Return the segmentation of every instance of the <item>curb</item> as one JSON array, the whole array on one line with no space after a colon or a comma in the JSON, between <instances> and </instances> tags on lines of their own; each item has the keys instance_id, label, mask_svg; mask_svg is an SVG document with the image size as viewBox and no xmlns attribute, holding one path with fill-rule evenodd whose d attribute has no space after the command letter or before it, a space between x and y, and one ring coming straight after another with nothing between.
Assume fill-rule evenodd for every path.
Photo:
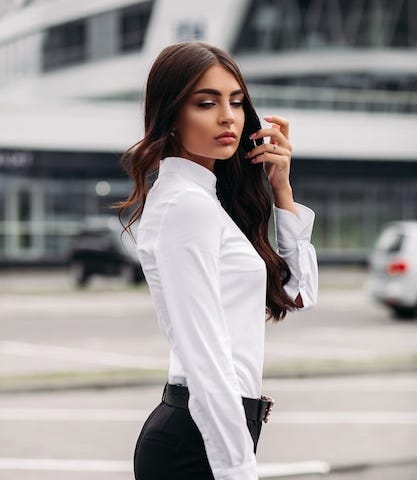
<instances>
[{"instance_id":1,"label":"curb","mask_svg":"<svg viewBox=\"0 0 417 480\"><path fill-rule=\"evenodd\" d=\"M127 370L116 370L73 372L59 372L48 374L12 376L0 376L0 394L8 394L30 392L61 391L70 390L123 388L137 388L151 386L162 385L166 382L167 376L166 370L140 370L131 369ZM385 358L384 361L371 363L353 362L335 363L331 365L324 363L297 363L278 366L270 365L265 366L263 379L316 378L338 376L371 375L398 373L417 373L417 358L415 354L408 357L394 357L390 359Z\"/></svg>"},{"instance_id":2,"label":"curb","mask_svg":"<svg viewBox=\"0 0 417 480\"><path fill-rule=\"evenodd\" d=\"M331 472L331 467L327 462L321 461L301 461L303 462L281 463L258 463L258 471L259 479L272 480L279 478L290 478L308 475L325 475Z\"/></svg>"},{"instance_id":3,"label":"curb","mask_svg":"<svg viewBox=\"0 0 417 480\"><path fill-rule=\"evenodd\" d=\"M408 466L417 465L417 457L408 457L410 458L396 459L370 462L362 462L342 464L336 464L330 467L329 473L338 473L342 474L362 471L379 468L386 468L404 466Z\"/></svg>"},{"instance_id":4,"label":"curb","mask_svg":"<svg viewBox=\"0 0 417 480\"><path fill-rule=\"evenodd\" d=\"M153 371L124 371L111 370L113 371L91 372L68 372L49 374L28 376L0 377L0 394L5 394L75 390L146 387L147 386L162 385L166 380L166 372L157 370Z\"/></svg>"},{"instance_id":5,"label":"curb","mask_svg":"<svg viewBox=\"0 0 417 480\"><path fill-rule=\"evenodd\" d=\"M293 378L346 375L377 374L404 372L404 373L417 372L417 352L412 354L404 355L377 357L370 360L341 360L317 361L315 360L295 361L287 363L282 362L278 364L265 364L264 369L263 378Z\"/></svg>"},{"instance_id":6,"label":"curb","mask_svg":"<svg viewBox=\"0 0 417 480\"><path fill-rule=\"evenodd\" d=\"M382 461L356 462L331 465L324 461L312 461L291 463L259 464L259 479L272 480L286 478L295 478L314 475L314 479L318 475L326 476L332 474L341 474L358 473L363 471L395 467L400 467L417 465L417 457L407 458Z\"/></svg>"}]
</instances>

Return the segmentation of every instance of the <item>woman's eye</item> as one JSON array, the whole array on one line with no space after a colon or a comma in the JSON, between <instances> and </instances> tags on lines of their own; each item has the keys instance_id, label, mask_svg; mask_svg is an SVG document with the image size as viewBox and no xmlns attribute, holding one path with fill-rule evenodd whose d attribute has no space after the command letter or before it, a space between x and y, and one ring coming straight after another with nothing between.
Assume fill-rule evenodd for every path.
<instances>
[{"instance_id":1,"label":"woman's eye","mask_svg":"<svg viewBox=\"0 0 417 480\"><path fill-rule=\"evenodd\" d=\"M201 108L205 108L206 109L210 108L215 105L215 103L210 101L205 101L207 102L202 102L197 105Z\"/></svg>"},{"instance_id":2,"label":"woman's eye","mask_svg":"<svg viewBox=\"0 0 417 480\"><path fill-rule=\"evenodd\" d=\"M243 104L243 102L239 100L236 100L229 103L234 107L238 108L242 106Z\"/></svg>"}]
</instances>

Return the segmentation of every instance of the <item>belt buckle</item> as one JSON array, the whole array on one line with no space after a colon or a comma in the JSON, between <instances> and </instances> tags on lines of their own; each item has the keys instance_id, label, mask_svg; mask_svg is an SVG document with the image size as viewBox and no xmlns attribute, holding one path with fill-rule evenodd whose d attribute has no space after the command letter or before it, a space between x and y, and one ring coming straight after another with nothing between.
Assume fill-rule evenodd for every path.
<instances>
[{"instance_id":1,"label":"belt buckle","mask_svg":"<svg viewBox=\"0 0 417 480\"><path fill-rule=\"evenodd\" d=\"M267 403L267 405L262 420L264 423L268 423L269 417L274 404L275 404L275 400L270 396L266 396L262 395L261 398L261 400Z\"/></svg>"}]
</instances>

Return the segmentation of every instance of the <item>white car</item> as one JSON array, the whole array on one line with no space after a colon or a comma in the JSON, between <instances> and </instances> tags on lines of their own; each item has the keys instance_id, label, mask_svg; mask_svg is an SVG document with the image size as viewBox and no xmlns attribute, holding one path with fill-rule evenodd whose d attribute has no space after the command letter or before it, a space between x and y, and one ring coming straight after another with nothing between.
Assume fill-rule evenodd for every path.
<instances>
[{"instance_id":1,"label":"white car","mask_svg":"<svg viewBox=\"0 0 417 480\"><path fill-rule=\"evenodd\" d=\"M387 224L378 238L369 260L370 273L369 284L370 293L374 299L391 309L397 318L415 318L417 314L417 221L398 221Z\"/></svg>"}]
</instances>

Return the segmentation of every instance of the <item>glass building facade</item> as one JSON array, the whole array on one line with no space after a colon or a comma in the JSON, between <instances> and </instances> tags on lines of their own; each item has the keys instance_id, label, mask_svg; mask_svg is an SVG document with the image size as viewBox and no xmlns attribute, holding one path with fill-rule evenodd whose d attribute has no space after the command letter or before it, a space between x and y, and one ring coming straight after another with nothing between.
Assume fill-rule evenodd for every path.
<instances>
[{"instance_id":1,"label":"glass building facade","mask_svg":"<svg viewBox=\"0 0 417 480\"><path fill-rule=\"evenodd\" d=\"M240 51L258 51L317 50L347 48L417 48L417 2L413 0L360 0L356 1L330 0L253 0L248 10L244 28L237 39L235 50Z\"/></svg>"},{"instance_id":2,"label":"glass building facade","mask_svg":"<svg viewBox=\"0 0 417 480\"><path fill-rule=\"evenodd\" d=\"M391 221L417 219L417 162L401 161L353 160L336 158L332 159L318 159L294 158L292 162L293 188L297 200L311 207L316 213L313 240L322 261L349 261L365 263L379 233L383 225Z\"/></svg>"},{"instance_id":3,"label":"glass building facade","mask_svg":"<svg viewBox=\"0 0 417 480\"><path fill-rule=\"evenodd\" d=\"M361 112L372 122L372 114L388 116L394 114L412 118L417 111L417 67L402 59L402 69L374 67L397 58L417 59L417 0L261 0L248 1L244 18L230 49L244 70L256 109L271 110ZM82 221L91 216L111 213L110 205L129 194L131 184L119 166L120 151L86 151L74 146L74 151L10 148L0 148L0 264L22 262L64 262L70 240ZM292 183L296 200L312 207L317 212L313 240L321 260L364 261L384 223L400 219L417 219L417 152L414 158L397 158L394 139L392 158L363 157L345 158L314 155L294 155L292 163ZM73 67L84 66L143 51L156 1L131 2L96 13L54 24L0 42L0 88L26 76L46 77ZM123 101L138 104L143 93L139 85L135 92L122 89L87 99L97 102ZM34 4L46 4L55 0L0 0L0 19L16 9L24 10ZM270 69L244 68L262 57ZM342 68L332 68L331 60L347 59ZM367 61L355 61L364 54Z\"/></svg>"},{"instance_id":4,"label":"glass building facade","mask_svg":"<svg viewBox=\"0 0 417 480\"><path fill-rule=\"evenodd\" d=\"M65 261L71 239L78 230L81 222L90 217L101 215L116 215L112 205L129 194L130 186L119 164L119 154L82 152L75 153L54 151L4 151L0 152L0 263L27 263L40 261L56 263Z\"/></svg>"}]
</instances>

